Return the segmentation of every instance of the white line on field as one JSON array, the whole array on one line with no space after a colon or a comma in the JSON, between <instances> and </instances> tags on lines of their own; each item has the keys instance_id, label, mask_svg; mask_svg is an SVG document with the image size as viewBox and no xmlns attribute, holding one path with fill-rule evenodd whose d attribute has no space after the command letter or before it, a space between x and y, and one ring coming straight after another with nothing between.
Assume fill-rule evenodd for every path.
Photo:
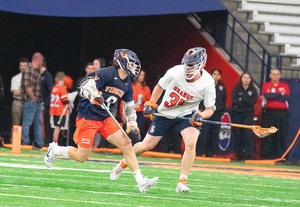
<instances>
[{"instance_id":1,"label":"white line on field","mask_svg":"<svg viewBox=\"0 0 300 207\"><path fill-rule=\"evenodd\" d=\"M0 162L0 166L5 167L13 167L20 168L35 169L39 169L56 170L68 170L79 171L96 172L107 173L112 171L110 170L101 170L85 169L80 169L70 168L54 167L48 168L45 166L30 165L16 164L8 163L4 163ZM128 172L124 171L124 173L130 173L132 172Z\"/></svg>"},{"instance_id":2,"label":"white line on field","mask_svg":"<svg viewBox=\"0 0 300 207\"><path fill-rule=\"evenodd\" d=\"M110 206L120 205L125 206L123 205L128 206L133 206L131 205L130 205L122 203L123 204L111 203L102 202L88 201L77 200L65 199L51 198L45 197L29 196L20 195L4 194L0 193L1 196L5 196L18 197L29 198L45 200L55 200L71 202L88 203L99 204L112 205Z\"/></svg>"}]
</instances>

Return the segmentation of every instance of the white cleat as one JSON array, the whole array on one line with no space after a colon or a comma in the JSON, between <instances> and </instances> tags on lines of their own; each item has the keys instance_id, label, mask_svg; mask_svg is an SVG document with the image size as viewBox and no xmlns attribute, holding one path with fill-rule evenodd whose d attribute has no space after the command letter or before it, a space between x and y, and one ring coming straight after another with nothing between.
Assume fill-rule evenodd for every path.
<instances>
[{"instance_id":1,"label":"white cleat","mask_svg":"<svg viewBox=\"0 0 300 207\"><path fill-rule=\"evenodd\" d=\"M120 162L119 162L117 166L111 171L110 178L112 180L117 180L125 168L122 168L121 165L122 161Z\"/></svg>"},{"instance_id":2,"label":"white cleat","mask_svg":"<svg viewBox=\"0 0 300 207\"><path fill-rule=\"evenodd\" d=\"M56 157L53 153L53 149L58 146L57 143L53 142L50 145L49 143L48 151L44 159L44 161L45 165L49 168L51 167L53 162L56 159L57 155Z\"/></svg>"},{"instance_id":3,"label":"white cleat","mask_svg":"<svg viewBox=\"0 0 300 207\"><path fill-rule=\"evenodd\" d=\"M176 188L176 192L179 193L183 193L187 194L191 192L190 188L187 187L186 184L185 184L181 182L179 182Z\"/></svg>"},{"instance_id":4,"label":"white cleat","mask_svg":"<svg viewBox=\"0 0 300 207\"><path fill-rule=\"evenodd\" d=\"M142 182L138 186L141 193L145 193L149 188L156 185L159 179L158 177L155 177L151 179L149 179L146 177L145 177Z\"/></svg>"}]
</instances>

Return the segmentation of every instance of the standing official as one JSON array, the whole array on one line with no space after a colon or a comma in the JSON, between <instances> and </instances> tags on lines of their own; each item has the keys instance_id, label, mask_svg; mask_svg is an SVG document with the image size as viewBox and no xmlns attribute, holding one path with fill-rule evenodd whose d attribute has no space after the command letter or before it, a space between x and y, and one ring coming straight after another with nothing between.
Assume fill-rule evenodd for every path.
<instances>
[{"instance_id":1,"label":"standing official","mask_svg":"<svg viewBox=\"0 0 300 207\"><path fill-rule=\"evenodd\" d=\"M286 149L285 138L287 134L288 130L288 100L290 97L290 89L288 84L280 82L281 75L279 69L272 69L270 75L271 81L264 84L262 90L262 94L264 97L264 104L262 119L262 126L268 128L273 126L279 129L276 133L270 135L262 139L261 154L262 159L268 159L277 158L281 157L284 153Z\"/></svg>"}]
</instances>

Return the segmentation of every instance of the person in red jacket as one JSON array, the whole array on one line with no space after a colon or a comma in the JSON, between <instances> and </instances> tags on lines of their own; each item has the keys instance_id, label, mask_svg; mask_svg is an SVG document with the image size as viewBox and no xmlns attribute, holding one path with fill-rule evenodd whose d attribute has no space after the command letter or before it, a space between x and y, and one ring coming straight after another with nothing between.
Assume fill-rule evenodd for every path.
<instances>
[{"instance_id":1,"label":"person in red jacket","mask_svg":"<svg viewBox=\"0 0 300 207\"><path fill-rule=\"evenodd\" d=\"M151 94L150 88L146 85L145 78L145 71L141 70L141 71L138 77L134 81L132 87L133 85L133 92L134 108L137 114L137 121L140 131L141 137L145 137L146 134L148 129L147 124L147 120L143 115L144 104L145 102L150 100Z\"/></svg>"},{"instance_id":2,"label":"person in red jacket","mask_svg":"<svg viewBox=\"0 0 300 207\"><path fill-rule=\"evenodd\" d=\"M279 129L276 133L270 135L262 139L261 154L262 159L268 159L277 158L281 157L284 153L286 149L285 142L285 138L287 134L288 130L288 100L290 96L290 90L288 84L279 81L281 76L279 69L272 69L270 73L270 77L271 81L264 83L262 90L262 94L264 98L263 105L264 105L263 109L262 120L262 126L268 128L273 126Z\"/></svg>"}]
</instances>

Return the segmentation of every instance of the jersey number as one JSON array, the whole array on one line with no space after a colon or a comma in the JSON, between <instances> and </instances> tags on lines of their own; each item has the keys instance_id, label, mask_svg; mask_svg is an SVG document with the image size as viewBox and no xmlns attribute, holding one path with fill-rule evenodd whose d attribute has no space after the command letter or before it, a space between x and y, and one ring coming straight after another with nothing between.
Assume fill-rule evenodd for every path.
<instances>
[{"instance_id":1,"label":"jersey number","mask_svg":"<svg viewBox=\"0 0 300 207\"><path fill-rule=\"evenodd\" d=\"M165 101L164 105L166 108L170 108L175 106L176 105L180 105L181 107L184 103L184 100L179 97L180 96L175 93L173 91L170 95L171 99L168 103L168 101Z\"/></svg>"},{"instance_id":2,"label":"jersey number","mask_svg":"<svg viewBox=\"0 0 300 207\"><path fill-rule=\"evenodd\" d=\"M106 100L105 103L106 101L107 105L108 109L110 106L110 104L112 104L116 103L117 99L118 101L117 97L113 96L109 96Z\"/></svg>"},{"instance_id":3,"label":"jersey number","mask_svg":"<svg viewBox=\"0 0 300 207\"><path fill-rule=\"evenodd\" d=\"M58 106L57 102L59 101L59 95L55 95L51 94L51 105L55 106L59 107Z\"/></svg>"}]
</instances>

